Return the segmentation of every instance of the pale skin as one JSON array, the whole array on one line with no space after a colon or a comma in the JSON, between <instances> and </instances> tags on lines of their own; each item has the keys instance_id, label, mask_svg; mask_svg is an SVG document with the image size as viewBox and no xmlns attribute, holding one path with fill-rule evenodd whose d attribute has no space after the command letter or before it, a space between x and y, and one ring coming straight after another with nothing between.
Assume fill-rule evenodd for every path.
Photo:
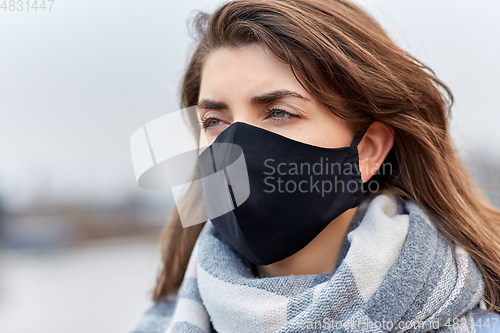
<instances>
[{"instance_id":1,"label":"pale skin","mask_svg":"<svg viewBox=\"0 0 500 333\"><path fill-rule=\"evenodd\" d=\"M304 89L294 76L290 66L275 59L270 52L259 45L255 44L236 49L222 48L213 51L207 58L203 67L198 106L201 121L204 125L207 142L212 143L218 134L234 122L244 122L279 134L298 141L321 147L332 148L349 146L354 136L346 122L335 115ZM315 238L305 247L291 256L270 265L256 266L260 277L333 273L348 228L357 210L353 207L336 218ZM380 122L373 122L358 146L362 182L368 181L382 164L394 143L394 137L389 128Z\"/></svg>"}]
</instances>

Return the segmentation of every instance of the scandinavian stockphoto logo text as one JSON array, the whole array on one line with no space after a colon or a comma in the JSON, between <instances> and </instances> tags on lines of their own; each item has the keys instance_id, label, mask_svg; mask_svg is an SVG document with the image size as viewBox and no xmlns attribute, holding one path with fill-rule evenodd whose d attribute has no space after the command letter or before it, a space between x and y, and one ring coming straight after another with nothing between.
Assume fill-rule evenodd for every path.
<instances>
[{"instance_id":1,"label":"scandinavian stockphoto logo text","mask_svg":"<svg viewBox=\"0 0 500 333\"><path fill-rule=\"evenodd\" d=\"M349 175L360 174L364 169L370 174L392 174L392 163L385 163L380 166L374 164L370 165L366 163L362 164L361 169L357 163L348 163L328 162L328 158L320 157L316 163L280 163L273 159L265 159L264 164L263 181L265 185L264 193L272 193L276 191L280 193L293 193L297 192L306 193L320 193L323 197L326 193L335 192L355 192L359 190L360 184L354 180L346 181L342 180L338 175ZM377 192L380 186L377 182L371 182L364 191Z\"/></svg>"}]
</instances>

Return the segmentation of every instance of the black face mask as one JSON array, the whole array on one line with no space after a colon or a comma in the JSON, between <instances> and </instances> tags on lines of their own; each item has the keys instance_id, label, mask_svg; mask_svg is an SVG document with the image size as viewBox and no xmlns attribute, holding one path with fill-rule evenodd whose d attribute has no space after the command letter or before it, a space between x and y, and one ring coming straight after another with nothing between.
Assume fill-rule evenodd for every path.
<instances>
[{"instance_id":1,"label":"black face mask","mask_svg":"<svg viewBox=\"0 0 500 333\"><path fill-rule=\"evenodd\" d=\"M204 204L214 226L227 240L231 245L253 263L259 265L267 265L289 257L303 248L317 236L331 221L349 209L358 206L363 198L363 184L360 173L357 146L362 137L356 137L349 147L333 148L323 148L299 142L269 131L240 122L236 122L220 133L214 143L200 155L200 165L203 189ZM220 215L216 212L222 201L228 202L233 209ZM224 175L223 181L216 185L208 178L218 172ZM212 191L213 186L219 186L219 191ZM234 162L244 160L246 168L240 163ZM247 188L239 185L247 183Z\"/></svg>"}]
</instances>

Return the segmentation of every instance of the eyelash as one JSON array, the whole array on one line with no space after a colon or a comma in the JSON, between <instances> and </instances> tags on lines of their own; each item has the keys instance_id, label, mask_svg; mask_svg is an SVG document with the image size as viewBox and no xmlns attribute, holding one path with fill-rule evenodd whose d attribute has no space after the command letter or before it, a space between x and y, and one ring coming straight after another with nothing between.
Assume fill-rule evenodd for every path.
<instances>
[{"instance_id":1,"label":"eyelash","mask_svg":"<svg viewBox=\"0 0 500 333\"><path fill-rule=\"evenodd\" d=\"M301 118L300 115L294 114L284 109L278 107L274 107L265 110L264 113L266 117L265 119L267 119L271 117L274 112L279 111L286 113L286 117L297 118ZM216 117L217 116L209 115L205 117L202 118L200 122L202 127L205 129L209 128L209 126L207 126L207 121L212 120L217 120L222 121L221 119ZM281 122L286 120L274 118L273 121Z\"/></svg>"}]
</instances>

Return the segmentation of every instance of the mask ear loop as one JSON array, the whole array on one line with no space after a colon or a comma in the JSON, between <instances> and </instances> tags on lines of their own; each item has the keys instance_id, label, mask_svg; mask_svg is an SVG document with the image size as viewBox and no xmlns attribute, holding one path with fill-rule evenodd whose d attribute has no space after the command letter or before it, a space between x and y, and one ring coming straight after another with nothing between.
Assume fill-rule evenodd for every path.
<instances>
[{"instance_id":1,"label":"mask ear loop","mask_svg":"<svg viewBox=\"0 0 500 333\"><path fill-rule=\"evenodd\" d=\"M357 147L360 142L364 136L366 132L365 132L360 135L354 138L352 142L351 143L350 147L353 148Z\"/></svg>"}]
</instances>

